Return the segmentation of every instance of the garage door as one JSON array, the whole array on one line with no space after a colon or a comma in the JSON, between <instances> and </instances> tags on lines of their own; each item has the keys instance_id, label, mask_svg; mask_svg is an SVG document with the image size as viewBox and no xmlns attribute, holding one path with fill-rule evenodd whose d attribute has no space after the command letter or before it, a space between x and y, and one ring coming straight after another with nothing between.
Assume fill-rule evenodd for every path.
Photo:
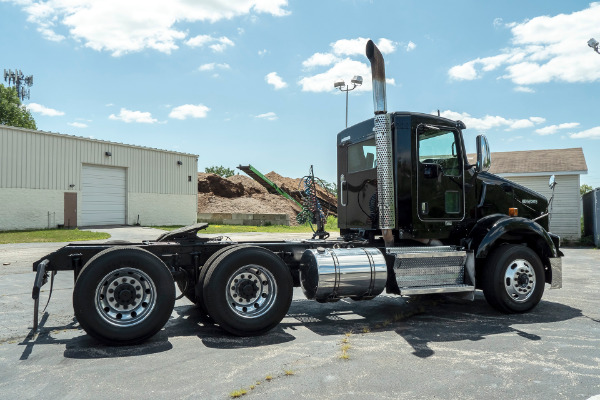
<instances>
[{"instance_id":1,"label":"garage door","mask_svg":"<svg viewBox=\"0 0 600 400\"><path fill-rule=\"evenodd\" d=\"M125 168L117 168L98 166L92 166L84 165L82 171L82 201L81 224L83 226L125 224L126 200L126 172Z\"/></svg>"}]
</instances>

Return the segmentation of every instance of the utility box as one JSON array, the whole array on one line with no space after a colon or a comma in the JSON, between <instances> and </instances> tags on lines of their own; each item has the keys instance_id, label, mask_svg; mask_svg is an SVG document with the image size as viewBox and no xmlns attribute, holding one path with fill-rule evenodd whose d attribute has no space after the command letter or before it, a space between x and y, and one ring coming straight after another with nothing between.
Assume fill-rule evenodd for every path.
<instances>
[{"instance_id":1,"label":"utility box","mask_svg":"<svg viewBox=\"0 0 600 400\"><path fill-rule=\"evenodd\" d=\"M582 196L583 213L584 231L584 236L588 236L593 235L594 243L596 247L600 247L600 188L596 188Z\"/></svg>"}]
</instances>

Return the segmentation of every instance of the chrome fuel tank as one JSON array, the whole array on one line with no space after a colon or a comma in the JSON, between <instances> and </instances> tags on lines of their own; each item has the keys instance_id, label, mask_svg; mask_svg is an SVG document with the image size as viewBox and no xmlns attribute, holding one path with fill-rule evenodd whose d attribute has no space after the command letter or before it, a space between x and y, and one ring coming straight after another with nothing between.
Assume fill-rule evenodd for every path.
<instances>
[{"instance_id":1,"label":"chrome fuel tank","mask_svg":"<svg viewBox=\"0 0 600 400\"><path fill-rule=\"evenodd\" d=\"M306 298L321 301L335 301L345 297L351 297L357 299L370 299L380 294L385 287L387 278L387 268L384 256L378 249L370 248L331 249L320 248L316 249L309 249L304 252L301 262L300 277L301 285Z\"/></svg>"}]
</instances>

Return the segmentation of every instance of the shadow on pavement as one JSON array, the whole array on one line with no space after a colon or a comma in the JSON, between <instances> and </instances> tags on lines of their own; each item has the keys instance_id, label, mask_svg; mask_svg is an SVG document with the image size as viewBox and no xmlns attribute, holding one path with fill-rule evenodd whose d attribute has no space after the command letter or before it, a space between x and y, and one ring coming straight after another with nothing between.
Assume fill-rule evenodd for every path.
<instances>
[{"instance_id":1,"label":"shadow on pavement","mask_svg":"<svg viewBox=\"0 0 600 400\"><path fill-rule=\"evenodd\" d=\"M481 294L477 294L474 301L460 300L445 296L419 296L408 298L382 296L367 302L341 301L334 303L321 304L308 300L294 300L286 317L276 328L266 334L252 337L237 337L223 331L195 307L187 305L174 307L178 317L171 319L163 330L143 344L132 346L107 346L99 343L84 333L74 319L64 326L46 326L48 314L42 316L39 335L31 333L19 344L25 346L20 360L27 360L36 345L61 344L66 346L64 353L65 358L86 359L129 357L163 352L173 349L169 337L198 337L206 347L220 349L238 349L277 345L295 340L294 331L302 326L321 336L341 335L349 333L396 331L413 349L412 355L423 358L431 357L435 352L429 347L429 343L470 340L477 341L496 334L513 333L532 341L542 340L540 336L515 328L520 324L542 324L564 321L583 316L580 310L562 304L543 301L531 312L523 314L502 314L489 307ZM76 337L61 339L54 338L53 333L64 330L78 330Z\"/></svg>"}]
</instances>

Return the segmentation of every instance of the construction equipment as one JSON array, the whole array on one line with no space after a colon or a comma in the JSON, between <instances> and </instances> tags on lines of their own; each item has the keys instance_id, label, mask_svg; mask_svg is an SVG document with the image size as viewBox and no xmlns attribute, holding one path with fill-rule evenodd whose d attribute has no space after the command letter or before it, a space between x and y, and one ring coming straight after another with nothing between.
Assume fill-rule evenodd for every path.
<instances>
[{"instance_id":1,"label":"construction equipment","mask_svg":"<svg viewBox=\"0 0 600 400\"><path fill-rule=\"evenodd\" d=\"M295 190L285 190L272 181L251 165L244 166L240 165L237 168L244 172L261 185L270 193L275 194L279 194L303 207L304 190L305 190L303 186L299 187ZM331 215L337 216L337 204L329 198L327 198L319 193L317 189L315 193L316 198L323 208ZM325 191L326 190L322 182L317 178L316 178ZM302 180L301 185L304 185L305 176Z\"/></svg>"}]
</instances>

